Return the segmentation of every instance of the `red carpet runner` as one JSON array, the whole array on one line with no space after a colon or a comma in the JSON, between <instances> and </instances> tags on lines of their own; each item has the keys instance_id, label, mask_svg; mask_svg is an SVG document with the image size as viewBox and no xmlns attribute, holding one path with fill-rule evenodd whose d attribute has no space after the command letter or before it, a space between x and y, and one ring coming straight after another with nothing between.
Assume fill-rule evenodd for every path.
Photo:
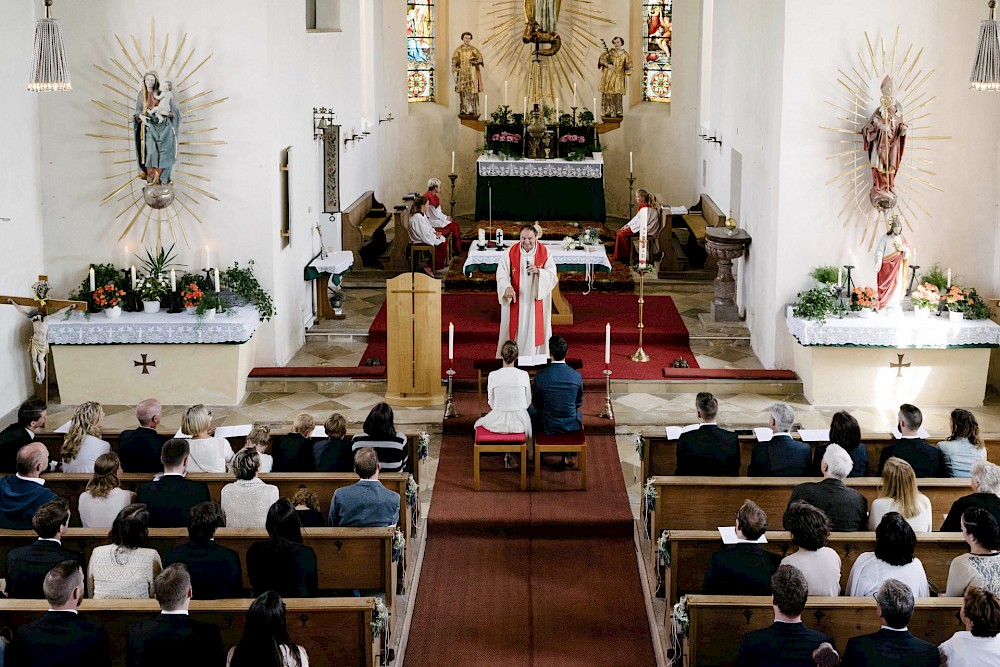
<instances>
[{"instance_id":1,"label":"red carpet runner","mask_svg":"<svg viewBox=\"0 0 1000 667\"><path fill-rule=\"evenodd\" d=\"M484 460L483 492L471 491L472 457L471 423L479 413L474 393L455 396L461 419L447 422L428 523L428 537L405 658L406 666L475 665L504 667L653 666L655 660L634 548L632 519L613 432L613 422L584 417L588 435L589 469L588 492L573 491L579 482L578 472L543 471L543 492L518 492L516 471L502 471L498 461ZM598 395L588 393L584 414L595 415L601 407Z\"/></svg>"}]
</instances>

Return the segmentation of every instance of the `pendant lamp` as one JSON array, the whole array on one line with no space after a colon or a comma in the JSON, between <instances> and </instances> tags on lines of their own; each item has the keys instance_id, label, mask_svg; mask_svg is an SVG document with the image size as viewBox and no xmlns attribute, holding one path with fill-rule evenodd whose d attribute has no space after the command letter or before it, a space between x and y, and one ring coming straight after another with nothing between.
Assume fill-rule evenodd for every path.
<instances>
[{"instance_id":1,"label":"pendant lamp","mask_svg":"<svg viewBox=\"0 0 1000 667\"><path fill-rule=\"evenodd\" d=\"M970 76L970 88L981 91L1000 91L1000 23L996 19L996 0L989 0L989 19L981 21L977 52L972 72Z\"/></svg>"},{"instance_id":2,"label":"pendant lamp","mask_svg":"<svg viewBox=\"0 0 1000 667\"><path fill-rule=\"evenodd\" d=\"M35 37L30 76L27 89L33 92L71 91L72 87L60 25L57 19L52 18L51 11L53 0L45 0L45 17L36 21Z\"/></svg>"}]
</instances>

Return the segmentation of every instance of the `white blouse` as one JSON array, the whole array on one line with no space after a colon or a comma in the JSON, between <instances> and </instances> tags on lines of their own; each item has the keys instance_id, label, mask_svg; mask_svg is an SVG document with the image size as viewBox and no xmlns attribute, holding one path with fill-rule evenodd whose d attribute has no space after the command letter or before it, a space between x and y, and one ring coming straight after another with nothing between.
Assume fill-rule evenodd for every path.
<instances>
[{"instance_id":1,"label":"white blouse","mask_svg":"<svg viewBox=\"0 0 1000 667\"><path fill-rule=\"evenodd\" d=\"M918 494L917 500L920 511L916 516L905 519L916 533L933 532L932 522L933 518L931 501L925 494ZM884 515L890 512L902 513L901 506L893 499L884 497L873 500L868 520L868 530L872 531L876 530Z\"/></svg>"},{"instance_id":2,"label":"white blouse","mask_svg":"<svg viewBox=\"0 0 1000 667\"><path fill-rule=\"evenodd\" d=\"M838 553L832 548L825 546L818 550L812 551L801 549L783 558L781 563L795 566L802 572L808 584L808 595L829 596L840 596L840 582L842 561Z\"/></svg>"},{"instance_id":3,"label":"white blouse","mask_svg":"<svg viewBox=\"0 0 1000 667\"><path fill-rule=\"evenodd\" d=\"M62 460L62 470L66 473L93 473L96 459L100 456L111 451L110 444L106 441L91 435L85 434L80 449L75 458L71 461Z\"/></svg>"},{"instance_id":4,"label":"white blouse","mask_svg":"<svg viewBox=\"0 0 1000 667\"><path fill-rule=\"evenodd\" d=\"M225 473L229 463L235 454L226 438L211 437L202 439L190 439L187 472L192 473Z\"/></svg>"},{"instance_id":5,"label":"white blouse","mask_svg":"<svg viewBox=\"0 0 1000 667\"><path fill-rule=\"evenodd\" d=\"M110 528L120 511L133 502L133 492L118 487L110 490L106 497L96 498L88 492L81 494L79 500L79 512L83 528Z\"/></svg>"},{"instance_id":6,"label":"white blouse","mask_svg":"<svg viewBox=\"0 0 1000 667\"><path fill-rule=\"evenodd\" d=\"M647 206L638 211L635 216L626 224L632 232L637 235L640 233L641 221L641 216L645 215L647 224L647 237L651 239L655 238L659 234L660 226L660 216L658 210L653 207Z\"/></svg>"},{"instance_id":7,"label":"white blouse","mask_svg":"<svg viewBox=\"0 0 1000 667\"><path fill-rule=\"evenodd\" d=\"M929 587L925 571L920 560L916 558L906 565L896 566L891 565L877 558L873 552L866 552L859 555L850 572L845 593L845 595L867 597L878 591L882 584L889 578L897 579L909 586L914 597L929 597Z\"/></svg>"},{"instance_id":8,"label":"white blouse","mask_svg":"<svg viewBox=\"0 0 1000 667\"><path fill-rule=\"evenodd\" d=\"M433 227L427 217L420 213L414 213L409 219L410 227L409 234L411 242L432 245L440 245L446 241L445 237L436 235Z\"/></svg>"}]
</instances>

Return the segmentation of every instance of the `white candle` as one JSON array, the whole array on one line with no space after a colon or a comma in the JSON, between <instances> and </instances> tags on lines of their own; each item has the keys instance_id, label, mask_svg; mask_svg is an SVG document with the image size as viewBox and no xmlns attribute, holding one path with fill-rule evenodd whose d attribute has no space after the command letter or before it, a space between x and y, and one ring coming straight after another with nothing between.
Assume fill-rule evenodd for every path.
<instances>
[{"instance_id":1,"label":"white candle","mask_svg":"<svg viewBox=\"0 0 1000 667\"><path fill-rule=\"evenodd\" d=\"M555 116L556 124L558 124L560 115L559 112L559 99L560 98L556 97L555 104Z\"/></svg>"},{"instance_id":2,"label":"white candle","mask_svg":"<svg viewBox=\"0 0 1000 667\"><path fill-rule=\"evenodd\" d=\"M573 87L573 105L574 109L577 105L577 84L578 83L574 82Z\"/></svg>"},{"instance_id":3,"label":"white candle","mask_svg":"<svg viewBox=\"0 0 1000 667\"><path fill-rule=\"evenodd\" d=\"M455 172L455 151L452 151L451 162L451 173L454 174Z\"/></svg>"},{"instance_id":4,"label":"white candle","mask_svg":"<svg viewBox=\"0 0 1000 667\"><path fill-rule=\"evenodd\" d=\"M523 104L524 108L523 112L525 117L527 117L528 107L528 99L525 95Z\"/></svg>"},{"instance_id":5,"label":"white candle","mask_svg":"<svg viewBox=\"0 0 1000 667\"><path fill-rule=\"evenodd\" d=\"M219 272L218 268L213 268L213 274L215 291L218 292L220 291L220 287Z\"/></svg>"},{"instance_id":6,"label":"white candle","mask_svg":"<svg viewBox=\"0 0 1000 667\"><path fill-rule=\"evenodd\" d=\"M95 281L95 271L92 266L89 270L89 288L91 292L94 292L96 288Z\"/></svg>"},{"instance_id":7,"label":"white candle","mask_svg":"<svg viewBox=\"0 0 1000 667\"><path fill-rule=\"evenodd\" d=\"M484 116L488 118L490 113L489 111L488 98L488 94L484 94L484 102L483 106L485 111Z\"/></svg>"},{"instance_id":8,"label":"white candle","mask_svg":"<svg viewBox=\"0 0 1000 667\"><path fill-rule=\"evenodd\" d=\"M130 266L131 286L133 290L136 288L136 269L134 265Z\"/></svg>"},{"instance_id":9,"label":"white candle","mask_svg":"<svg viewBox=\"0 0 1000 667\"><path fill-rule=\"evenodd\" d=\"M171 281L171 292L177 292L176 285L176 273L175 269L171 269L170 279Z\"/></svg>"},{"instance_id":10,"label":"white candle","mask_svg":"<svg viewBox=\"0 0 1000 667\"><path fill-rule=\"evenodd\" d=\"M594 97L593 100L593 112L596 118L597 105L596 101L596 97Z\"/></svg>"},{"instance_id":11,"label":"white candle","mask_svg":"<svg viewBox=\"0 0 1000 667\"><path fill-rule=\"evenodd\" d=\"M838 270L837 287L840 287L842 283L842 274L843 270L841 266Z\"/></svg>"},{"instance_id":12,"label":"white candle","mask_svg":"<svg viewBox=\"0 0 1000 667\"><path fill-rule=\"evenodd\" d=\"M633 173L633 152L630 151L629 157L630 163L630 168L629 172L631 176Z\"/></svg>"},{"instance_id":13,"label":"white candle","mask_svg":"<svg viewBox=\"0 0 1000 667\"><path fill-rule=\"evenodd\" d=\"M648 247L648 221L646 215L641 215L640 218L639 261L638 265L640 270L646 268Z\"/></svg>"},{"instance_id":14,"label":"white candle","mask_svg":"<svg viewBox=\"0 0 1000 667\"><path fill-rule=\"evenodd\" d=\"M606 324L606 329L605 362L607 367L610 363L611 333L611 328L610 323Z\"/></svg>"},{"instance_id":15,"label":"white candle","mask_svg":"<svg viewBox=\"0 0 1000 667\"><path fill-rule=\"evenodd\" d=\"M504 82L504 106L508 105L508 82L506 79Z\"/></svg>"},{"instance_id":16,"label":"white candle","mask_svg":"<svg viewBox=\"0 0 1000 667\"><path fill-rule=\"evenodd\" d=\"M454 324L449 322L449 332L448 355L449 361L454 360Z\"/></svg>"},{"instance_id":17,"label":"white candle","mask_svg":"<svg viewBox=\"0 0 1000 667\"><path fill-rule=\"evenodd\" d=\"M209 268L211 265L211 256L210 251L208 245L206 245L202 254L201 262L202 264L202 268L205 269Z\"/></svg>"},{"instance_id":18,"label":"white candle","mask_svg":"<svg viewBox=\"0 0 1000 667\"><path fill-rule=\"evenodd\" d=\"M124 266L128 265L129 259L129 247L126 245L124 249L124 253L121 261L121 265Z\"/></svg>"},{"instance_id":19,"label":"white candle","mask_svg":"<svg viewBox=\"0 0 1000 667\"><path fill-rule=\"evenodd\" d=\"M947 288L950 288L952 283L952 272L951 268L948 268L947 273Z\"/></svg>"},{"instance_id":20,"label":"white candle","mask_svg":"<svg viewBox=\"0 0 1000 667\"><path fill-rule=\"evenodd\" d=\"M478 241L480 244L484 244L486 240L485 237L486 233L486 229L480 228L478 230Z\"/></svg>"}]
</instances>

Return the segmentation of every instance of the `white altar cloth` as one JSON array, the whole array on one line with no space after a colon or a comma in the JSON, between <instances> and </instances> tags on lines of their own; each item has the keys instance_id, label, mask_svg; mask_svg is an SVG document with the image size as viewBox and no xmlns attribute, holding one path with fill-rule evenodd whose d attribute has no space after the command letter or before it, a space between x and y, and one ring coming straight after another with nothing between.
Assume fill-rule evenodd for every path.
<instances>
[{"instance_id":1,"label":"white altar cloth","mask_svg":"<svg viewBox=\"0 0 1000 667\"><path fill-rule=\"evenodd\" d=\"M529 177L534 178L543 177L603 179L604 162L603 157L585 159L578 161L570 161L563 159L502 159L496 156L482 155L477 160L477 172L479 176L488 177Z\"/></svg>"},{"instance_id":2,"label":"white altar cloth","mask_svg":"<svg viewBox=\"0 0 1000 667\"><path fill-rule=\"evenodd\" d=\"M564 250L560 241L542 241L553 257L557 271L588 271L598 270L603 272L610 273L612 268L604 246L599 244L582 249ZM470 276L476 271L495 273L503 252L490 247L480 251L475 241L470 244L468 257L463 267L463 274Z\"/></svg>"},{"instance_id":3,"label":"white altar cloth","mask_svg":"<svg viewBox=\"0 0 1000 667\"><path fill-rule=\"evenodd\" d=\"M308 266L315 269L321 273L326 273L334 275L339 275L344 273L352 268L354 263L354 254L350 251L334 251L327 254L327 257L322 259L318 257L311 261Z\"/></svg>"},{"instance_id":4,"label":"white altar cloth","mask_svg":"<svg viewBox=\"0 0 1000 667\"><path fill-rule=\"evenodd\" d=\"M86 316L82 313L70 313L68 317L49 318L48 339L52 345L150 344L194 344L243 343L249 340L260 323L258 309L250 306L229 309L211 319L183 313L170 314L163 310L155 314L140 312L123 312L119 318L107 318L103 313Z\"/></svg>"}]
</instances>

